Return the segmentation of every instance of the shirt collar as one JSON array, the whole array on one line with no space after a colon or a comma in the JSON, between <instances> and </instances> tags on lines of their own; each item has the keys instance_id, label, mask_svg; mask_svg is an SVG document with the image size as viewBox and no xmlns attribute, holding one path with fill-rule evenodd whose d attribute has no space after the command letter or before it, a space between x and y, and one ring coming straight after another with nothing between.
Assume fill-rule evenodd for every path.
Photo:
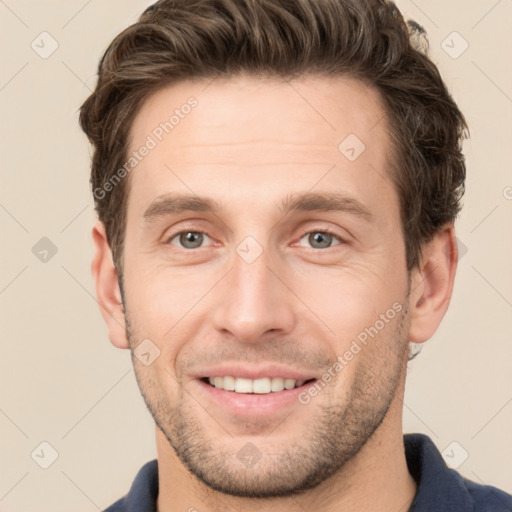
<instances>
[{"instance_id":1,"label":"shirt collar","mask_svg":"<svg viewBox=\"0 0 512 512\"><path fill-rule=\"evenodd\" d=\"M405 434L403 438L406 458L408 469L418 486L416 495L408 512L424 512L432 510L439 512L447 511L452 512L466 512L473 509L473 503L462 478L456 471L448 468L438 450L429 437L423 434ZM146 463L140 470L136 477L128 494L124 499L126 512L156 512L156 502L159 488L158 479L158 463L155 459Z\"/></svg>"},{"instance_id":2,"label":"shirt collar","mask_svg":"<svg viewBox=\"0 0 512 512\"><path fill-rule=\"evenodd\" d=\"M418 486L416 495L408 512L420 512L432 510L439 512L466 512L473 509L473 502L468 492L461 475L454 470L447 467L445 462L437 448L428 436L416 433L416 434L404 434L404 443L406 459L410 474L415 480Z\"/></svg>"}]
</instances>

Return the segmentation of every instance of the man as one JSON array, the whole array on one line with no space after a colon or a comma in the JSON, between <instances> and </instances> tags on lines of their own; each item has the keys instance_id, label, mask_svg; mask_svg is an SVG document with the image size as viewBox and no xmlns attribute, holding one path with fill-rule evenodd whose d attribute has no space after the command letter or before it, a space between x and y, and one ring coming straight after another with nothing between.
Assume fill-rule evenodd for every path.
<instances>
[{"instance_id":1,"label":"man","mask_svg":"<svg viewBox=\"0 0 512 512\"><path fill-rule=\"evenodd\" d=\"M410 343L421 344L433 335L447 310L452 292L457 259L454 225L464 187L465 167L461 146L467 130L465 120L447 91L434 65L411 39L423 35L417 24L406 25L394 4L380 0L162 0L146 10L138 21L115 38L100 62L97 87L81 108L80 123L94 147L91 182L99 219L93 230L95 253L92 265L98 299L113 345L130 349L140 391L155 421L158 458L142 467L129 493L107 511L362 511L512 511L512 497L500 490L470 482L448 468L429 437L402 433L402 404Z\"/></svg>"}]
</instances>

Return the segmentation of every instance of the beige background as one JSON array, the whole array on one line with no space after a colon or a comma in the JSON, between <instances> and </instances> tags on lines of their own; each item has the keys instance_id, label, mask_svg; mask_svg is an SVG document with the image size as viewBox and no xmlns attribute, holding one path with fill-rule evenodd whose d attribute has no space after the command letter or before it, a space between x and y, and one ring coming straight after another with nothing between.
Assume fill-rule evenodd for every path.
<instances>
[{"instance_id":1,"label":"beige background","mask_svg":"<svg viewBox=\"0 0 512 512\"><path fill-rule=\"evenodd\" d=\"M0 423L1 472L0 483L0 511L85 511L102 510L126 492L141 465L156 456L152 421L138 392L128 352L115 349L110 343L95 300L90 268L92 249L90 231L95 217L88 183L89 147L77 124L77 109L93 87L98 60L110 40L152 2L132 0L71 0L51 1L0 0L2 69L0 78L1 156L0 224L2 229L0 291L2 329ZM447 452L458 460L468 454L458 471L473 480L492 484L512 493L512 194L512 74L510 65L512 0L399 0L400 8L428 29L433 57L469 122L473 139L467 144L468 174L465 208L458 224L458 235L463 249L451 308L437 333L410 366L404 413L404 432L426 432L442 451L456 440ZM44 264L33 254L32 247L43 237L49 238L59 251ZM58 42L58 49L45 60L30 46L34 39L40 53L51 49L50 36L38 36L45 30ZM51 449L39 444L46 440L58 453L58 459L46 470L36 463L50 462ZM454 30L470 45L457 59L445 52L459 53L464 43Z\"/></svg>"}]
</instances>

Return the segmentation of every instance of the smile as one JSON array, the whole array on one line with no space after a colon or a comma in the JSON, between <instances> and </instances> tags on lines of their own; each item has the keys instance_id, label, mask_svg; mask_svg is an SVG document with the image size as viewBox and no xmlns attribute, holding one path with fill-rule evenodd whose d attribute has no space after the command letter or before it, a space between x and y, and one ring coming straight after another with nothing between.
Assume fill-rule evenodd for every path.
<instances>
[{"instance_id":1,"label":"smile","mask_svg":"<svg viewBox=\"0 0 512 512\"><path fill-rule=\"evenodd\" d=\"M303 380L299 380L277 377L266 377L255 379L251 379L239 377L225 376L223 377L207 377L201 380L216 388L237 393L252 394L264 394L280 392L284 390L288 390L297 388L316 379Z\"/></svg>"}]
</instances>

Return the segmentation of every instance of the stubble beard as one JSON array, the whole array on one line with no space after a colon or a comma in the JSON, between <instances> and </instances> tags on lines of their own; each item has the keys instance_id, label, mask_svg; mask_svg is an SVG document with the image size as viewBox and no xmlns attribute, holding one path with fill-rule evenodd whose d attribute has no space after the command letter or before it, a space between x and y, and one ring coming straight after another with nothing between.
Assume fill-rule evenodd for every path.
<instances>
[{"instance_id":1,"label":"stubble beard","mask_svg":"<svg viewBox=\"0 0 512 512\"><path fill-rule=\"evenodd\" d=\"M136 363L133 350L136 337L130 328L129 315L125 311L127 328L137 381L144 401L157 426L165 436L183 465L201 482L210 488L225 494L245 498L271 498L297 495L316 487L342 469L357 455L383 422L399 386L404 370L404 354L408 347L408 341L405 336L408 313L406 307L395 319L392 335L388 338L368 342L381 344L379 348L366 347L361 350L373 350L371 357L365 358L357 369L352 388L343 404L330 400L335 405L325 405L316 397L316 419L303 428L303 433L286 446L274 446L271 453L265 453L266 439L261 436L261 457L254 465L248 466L241 463L231 437L226 433L227 441L221 444L195 416L194 408L200 407L195 400L190 398L181 385L178 389L178 398L171 403L164 390L160 389L154 375ZM297 403L298 413L304 415L308 406ZM258 437L252 442L258 450ZM287 427L284 421L280 428Z\"/></svg>"}]
</instances>

